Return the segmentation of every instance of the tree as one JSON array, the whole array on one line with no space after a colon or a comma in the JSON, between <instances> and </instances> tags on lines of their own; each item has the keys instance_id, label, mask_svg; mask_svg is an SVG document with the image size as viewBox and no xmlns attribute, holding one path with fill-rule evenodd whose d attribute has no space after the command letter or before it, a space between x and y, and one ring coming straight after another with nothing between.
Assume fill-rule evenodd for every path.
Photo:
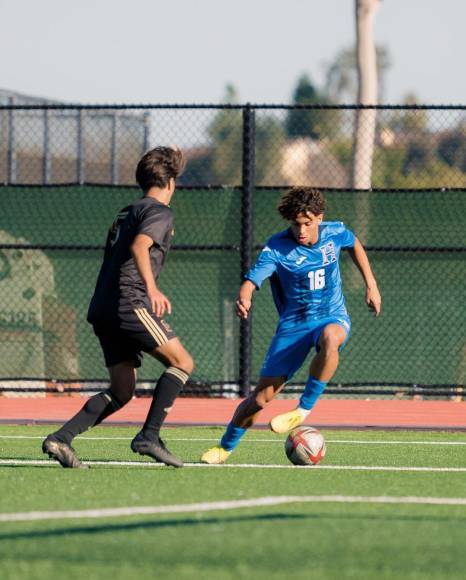
<instances>
[{"instance_id":1,"label":"tree","mask_svg":"<svg viewBox=\"0 0 466 580\"><path fill-rule=\"evenodd\" d=\"M403 134L406 136L423 133L427 130L428 120L428 114L425 110L413 108L408 110L397 110L392 113L388 121L387 126L397 134ZM408 92L404 97L402 101L402 105L411 106L419 104L419 100L416 94L412 92Z\"/></svg>"},{"instance_id":2,"label":"tree","mask_svg":"<svg viewBox=\"0 0 466 580\"><path fill-rule=\"evenodd\" d=\"M242 127L241 110L237 109L221 109L215 116L208 130L212 142L211 167L213 180L217 183L233 185L238 185L241 181L241 163ZM225 96L223 100L224 104L236 104L238 101L238 94L234 86L230 84L226 88Z\"/></svg>"},{"instance_id":3,"label":"tree","mask_svg":"<svg viewBox=\"0 0 466 580\"><path fill-rule=\"evenodd\" d=\"M237 185L241 183L242 173L242 140L243 136L242 111L234 109L222 109L215 116L208 130L212 145L211 161L212 179L217 183L232 185ZM256 159L255 166L255 182L262 184L279 180L277 173L281 165L282 148L285 141L283 126L271 116L256 116L255 127ZM229 104L234 104L238 102L238 94L233 85L227 85L224 103Z\"/></svg>"},{"instance_id":4,"label":"tree","mask_svg":"<svg viewBox=\"0 0 466 580\"><path fill-rule=\"evenodd\" d=\"M358 78L358 92L357 103L364 105L377 105L377 77L376 54L373 36L373 22L376 10L379 5L380 0L355 0L356 15ZM371 189L372 164L374 149L374 143L376 123L376 109L357 109L354 138L352 184L353 188L364 189Z\"/></svg>"},{"instance_id":5,"label":"tree","mask_svg":"<svg viewBox=\"0 0 466 580\"><path fill-rule=\"evenodd\" d=\"M357 51L355 47L351 47L344 49L337 54L333 62L328 65L326 73L326 78L325 93L330 100L336 103L353 103L357 102L358 88L358 64ZM389 53L387 48L380 45L376 47L376 58L377 76L379 101L384 101L383 97L385 90L385 80L386 74L391 65Z\"/></svg>"},{"instance_id":6,"label":"tree","mask_svg":"<svg viewBox=\"0 0 466 580\"><path fill-rule=\"evenodd\" d=\"M266 116L256 120L255 138L256 146L256 156L255 179L256 184L265 185L275 185L282 182L281 172L282 164L282 153L286 140L285 132L281 123L275 118Z\"/></svg>"},{"instance_id":7,"label":"tree","mask_svg":"<svg viewBox=\"0 0 466 580\"><path fill-rule=\"evenodd\" d=\"M333 110L315 109L306 110L298 109L291 109L287 116L285 124L286 132L289 138L309 137L315 139L333 135L338 131L338 112ZM299 79L292 98L292 104L297 105L328 105L333 103L322 93L318 91L313 84L308 75L302 75Z\"/></svg>"},{"instance_id":8,"label":"tree","mask_svg":"<svg viewBox=\"0 0 466 580\"><path fill-rule=\"evenodd\" d=\"M437 152L440 159L451 167L458 167L462 172L466 172L466 135L464 129L459 128L441 139L438 145Z\"/></svg>"}]
</instances>

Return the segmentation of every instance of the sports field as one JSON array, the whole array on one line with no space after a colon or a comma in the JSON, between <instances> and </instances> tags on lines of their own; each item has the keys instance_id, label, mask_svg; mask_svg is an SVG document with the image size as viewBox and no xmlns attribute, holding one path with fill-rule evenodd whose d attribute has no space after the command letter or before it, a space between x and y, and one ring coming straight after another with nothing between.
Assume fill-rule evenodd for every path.
<instances>
[{"instance_id":1,"label":"sports field","mask_svg":"<svg viewBox=\"0 0 466 580\"><path fill-rule=\"evenodd\" d=\"M463 579L466 568L466 434L446 432L324 431L329 451L322 465L315 467L292 467L285 457L282 437L263 430L251 431L226 466L204 466L197 462L202 451L218 441L221 428L169 428L164 433L168 446L188 463L182 470L168 468L134 455L128 447L136 429L99 427L74 441L79 455L92 466L90 470L64 470L41 455L40 442L54 427L0 425L0 574L1 580L83 578L180 578L213 579L264 578L447 579Z\"/></svg>"}]
</instances>

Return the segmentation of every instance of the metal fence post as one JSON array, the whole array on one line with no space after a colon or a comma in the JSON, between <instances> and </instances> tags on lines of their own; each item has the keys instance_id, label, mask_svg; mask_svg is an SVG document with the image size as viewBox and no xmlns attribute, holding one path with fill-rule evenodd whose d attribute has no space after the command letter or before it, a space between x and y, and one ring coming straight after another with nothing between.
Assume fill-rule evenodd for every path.
<instances>
[{"instance_id":1,"label":"metal fence post","mask_svg":"<svg viewBox=\"0 0 466 580\"><path fill-rule=\"evenodd\" d=\"M81 185L83 185L85 180L85 156L84 141L83 122L83 118L84 114L82 109L79 109L77 115L77 165L76 169L77 173L77 182Z\"/></svg>"},{"instance_id":2,"label":"metal fence post","mask_svg":"<svg viewBox=\"0 0 466 580\"><path fill-rule=\"evenodd\" d=\"M50 155L49 122L49 111L46 107L43 111L43 155L42 178L42 182L46 185L50 183L50 178L51 162Z\"/></svg>"},{"instance_id":3,"label":"metal fence post","mask_svg":"<svg viewBox=\"0 0 466 580\"><path fill-rule=\"evenodd\" d=\"M8 133L7 156L7 184L15 184L16 182L17 171L16 158L15 133L14 122L14 111L11 107L8 111ZM9 97L9 104L10 106L14 105L14 97Z\"/></svg>"},{"instance_id":4,"label":"metal fence post","mask_svg":"<svg viewBox=\"0 0 466 580\"><path fill-rule=\"evenodd\" d=\"M253 200L255 157L255 111L248 103L243 110L242 169L241 219L241 244L240 249L241 271L241 280L252 266L253 231ZM239 348L239 388L240 396L244 397L249 395L251 386L251 360L252 338L252 321L250 316L245 320L241 320L240 325Z\"/></svg>"},{"instance_id":5,"label":"metal fence post","mask_svg":"<svg viewBox=\"0 0 466 580\"><path fill-rule=\"evenodd\" d=\"M144 154L149 150L150 134L150 130L151 116L150 112L145 111L143 118L143 149L142 154Z\"/></svg>"},{"instance_id":6,"label":"metal fence post","mask_svg":"<svg viewBox=\"0 0 466 580\"><path fill-rule=\"evenodd\" d=\"M111 149L111 181L112 185L118 185L119 178L118 175L118 115L117 111L114 111L112 117Z\"/></svg>"}]
</instances>

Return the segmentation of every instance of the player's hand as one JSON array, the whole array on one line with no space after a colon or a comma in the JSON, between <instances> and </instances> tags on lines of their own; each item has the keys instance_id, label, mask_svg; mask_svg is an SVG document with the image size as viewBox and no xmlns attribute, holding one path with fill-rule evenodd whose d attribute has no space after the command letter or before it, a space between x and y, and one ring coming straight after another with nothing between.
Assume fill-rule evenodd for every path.
<instances>
[{"instance_id":1,"label":"player's hand","mask_svg":"<svg viewBox=\"0 0 466 580\"><path fill-rule=\"evenodd\" d=\"M370 311L374 313L375 317L379 315L381 310L381 296L379 291L377 287L368 287L366 290L366 295L365 300L368 307Z\"/></svg>"},{"instance_id":2,"label":"player's hand","mask_svg":"<svg viewBox=\"0 0 466 580\"><path fill-rule=\"evenodd\" d=\"M247 319L250 308L252 303L251 300L239 297L236 301L236 313L239 318L243 319Z\"/></svg>"},{"instance_id":3,"label":"player's hand","mask_svg":"<svg viewBox=\"0 0 466 580\"><path fill-rule=\"evenodd\" d=\"M162 317L166 311L170 315L172 310L171 304L169 300L162 292L157 289L148 289L148 295L153 313L158 317Z\"/></svg>"}]
</instances>

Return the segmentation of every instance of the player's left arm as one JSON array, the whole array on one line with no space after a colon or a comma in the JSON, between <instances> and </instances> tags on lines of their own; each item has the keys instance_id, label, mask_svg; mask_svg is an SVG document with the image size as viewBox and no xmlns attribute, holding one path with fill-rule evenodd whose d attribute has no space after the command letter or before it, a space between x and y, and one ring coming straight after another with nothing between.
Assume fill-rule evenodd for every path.
<instances>
[{"instance_id":1,"label":"player's left arm","mask_svg":"<svg viewBox=\"0 0 466 580\"><path fill-rule=\"evenodd\" d=\"M171 315L172 309L170 301L166 295L158 288L152 268L150 257L150 251L153 245L157 245L162 246L166 235L168 231L173 229L173 219L171 211L167 210L163 211L156 207L149 207L142 212L139 216L140 222L137 229L137 233L130 247L131 253L140 276L146 288L147 295L153 312L159 317L163 316L165 312Z\"/></svg>"},{"instance_id":2,"label":"player's left arm","mask_svg":"<svg viewBox=\"0 0 466 580\"><path fill-rule=\"evenodd\" d=\"M163 316L166 310L169 315L172 311L170 300L158 288L153 274L150 259L150 249L154 243L152 238L143 233L136 235L131 245L130 250L140 276L146 288L147 295L151 305L152 311L159 317Z\"/></svg>"},{"instance_id":3,"label":"player's left arm","mask_svg":"<svg viewBox=\"0 0 466 580\"><path fill-rule=\"evenodd\" d=\"M366 303L375 316L379 316L381 309L381 296L366 252L363 246L357 237L355 239L354 246L347 248L353 261L359 270L364 280L366 287L366 294L365 299Z\"/></svg>"}]
</instances>

